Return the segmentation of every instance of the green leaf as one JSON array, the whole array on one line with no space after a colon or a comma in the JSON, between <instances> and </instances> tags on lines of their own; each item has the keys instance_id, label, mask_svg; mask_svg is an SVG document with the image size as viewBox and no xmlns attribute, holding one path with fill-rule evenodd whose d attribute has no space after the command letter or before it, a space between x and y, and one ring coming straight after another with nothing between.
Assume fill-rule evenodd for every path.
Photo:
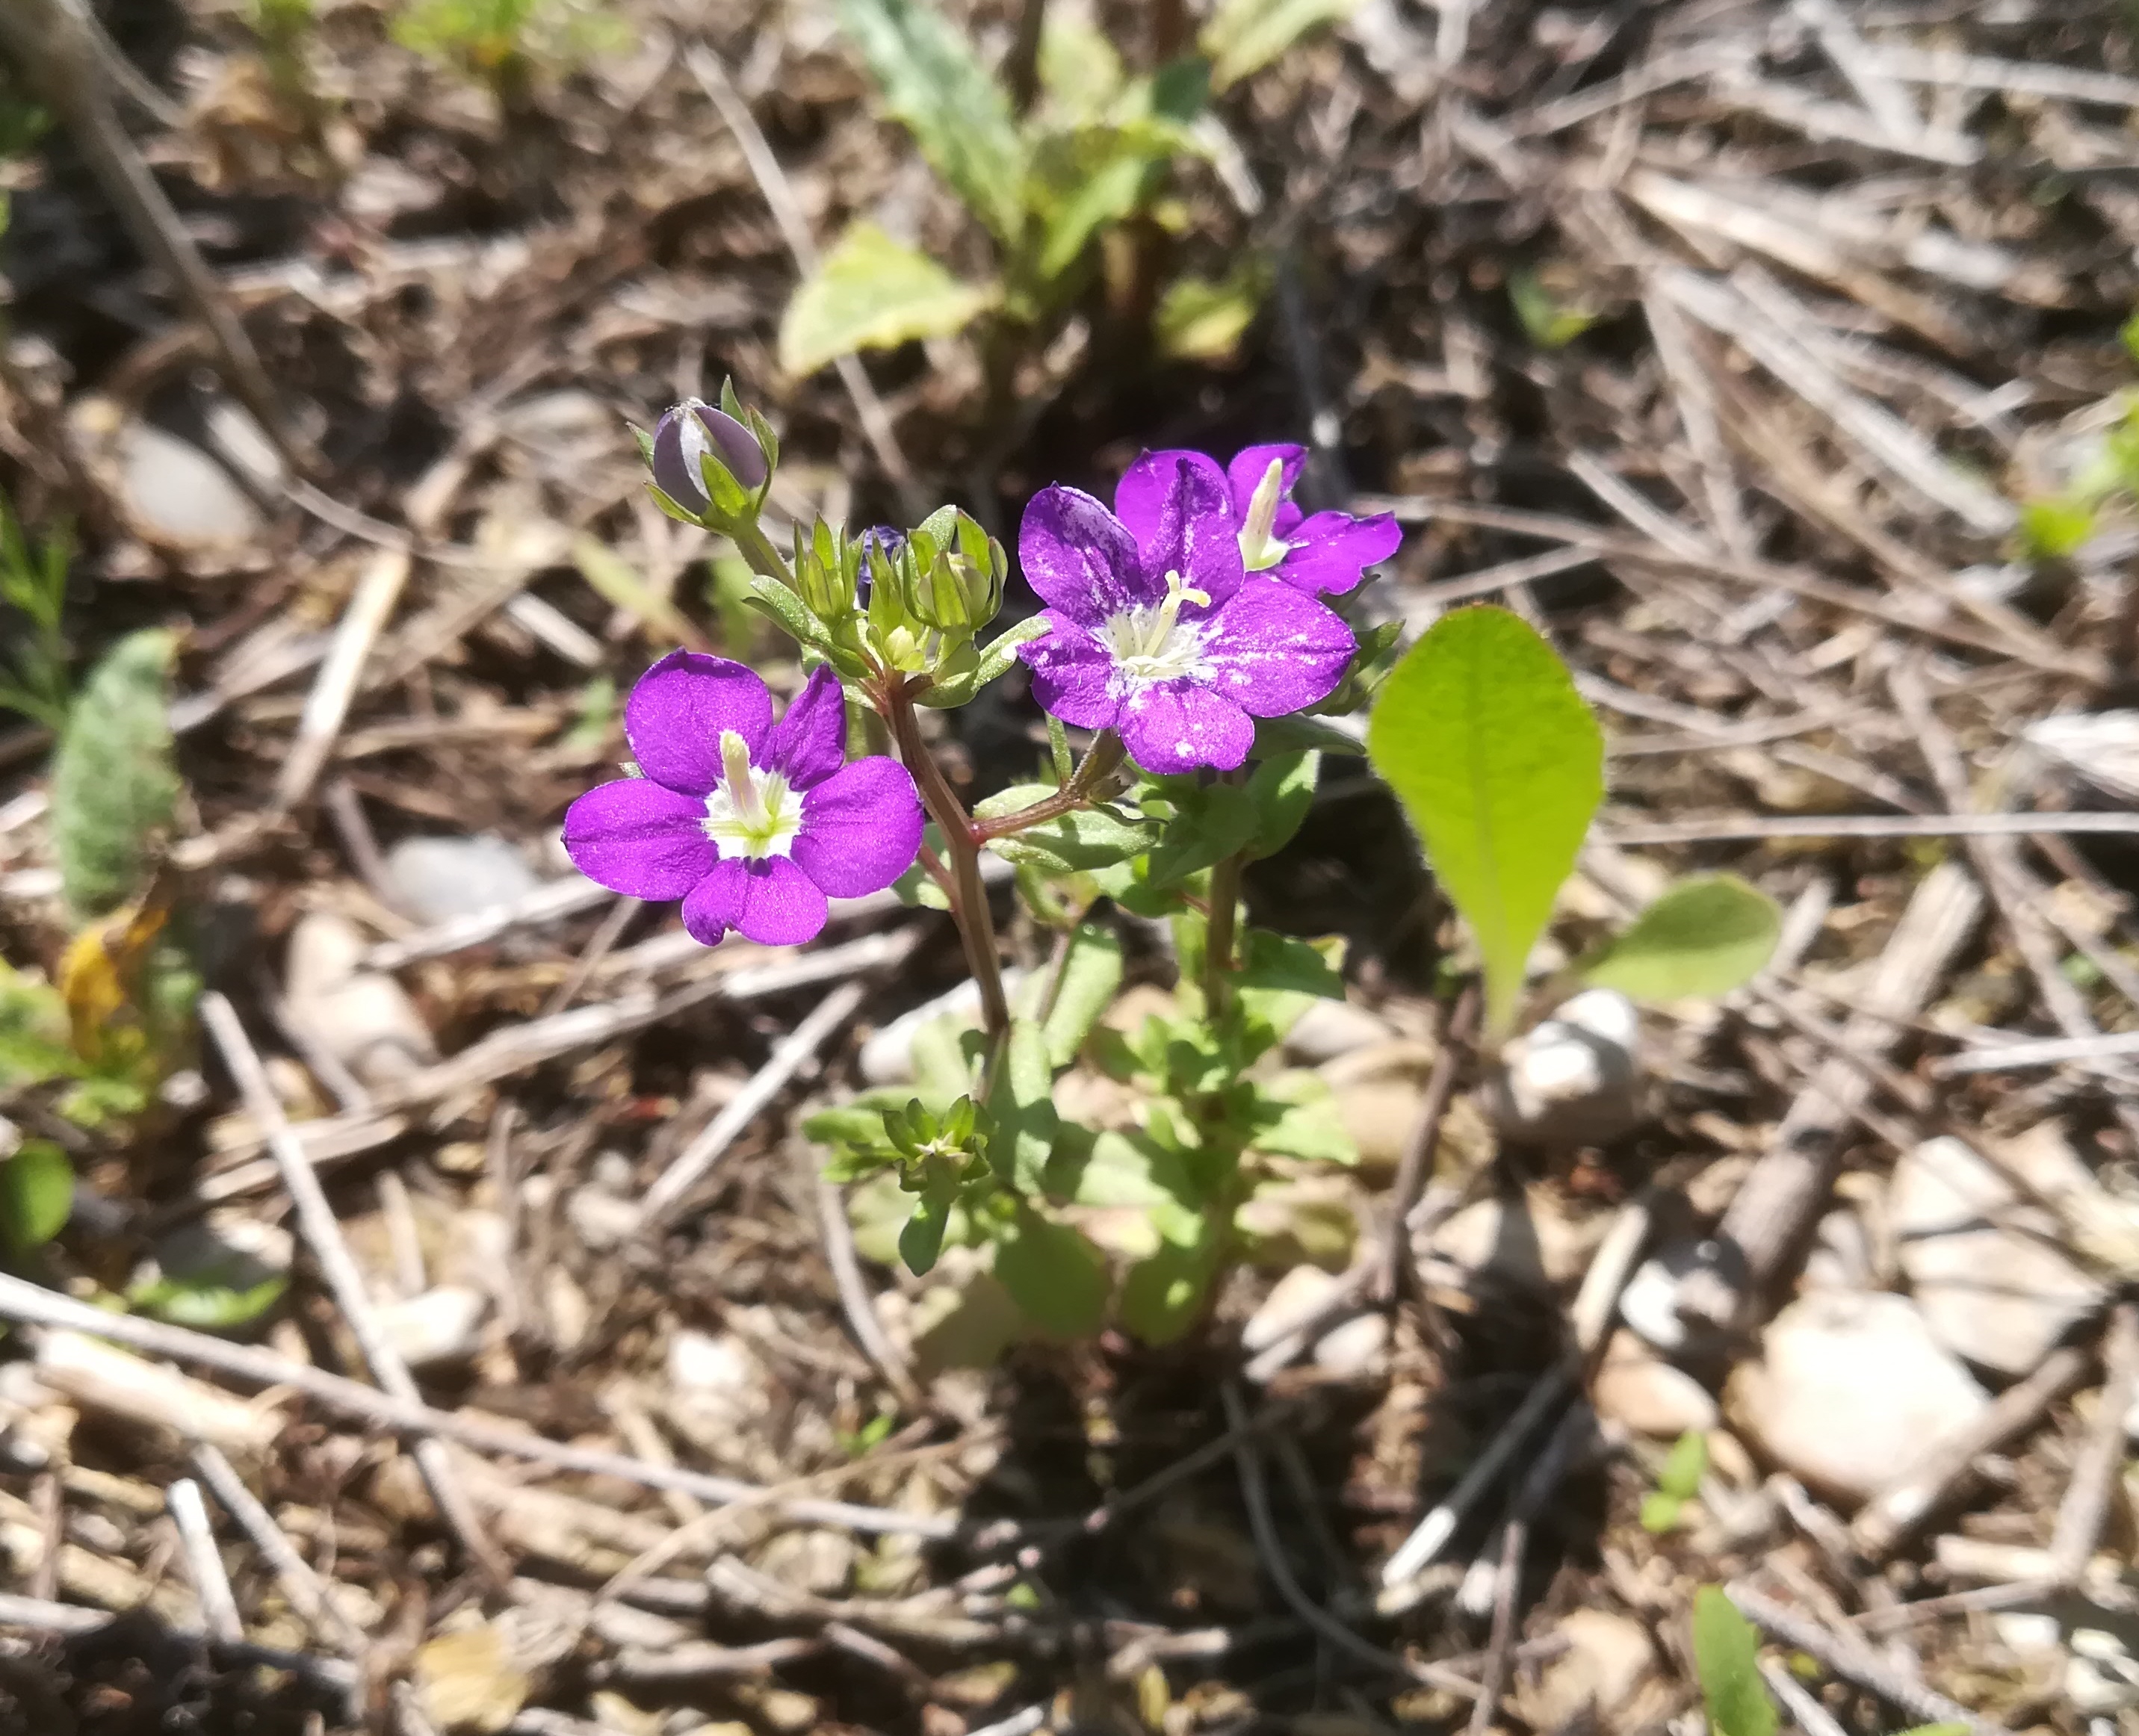
<instances>
[{"instance_id":1,"label":"green leaf","mask_svg":"<svg viewBox=\"0 0 2139 1736\"><path fill-rule=\"evenodd\" d=\"M1533 342L1544 349L1558 350L1574 341L1596 322L1594 315L1561 304L1534 268L1520 267L1510 276L1509 291L1511 304Z\"/></svg>"},{"instance_id":2,"label":"green leaf","mask_svg":"<svg viewBox=\"0 0 2139 1736\"><path fill-rule=\"evenodd\" d=\"M1264 760L1257 765L1247 785L1257 815L1255 829L1243 849L1250 861L1267 858L1283 848L1296 834L1313 804L1319 770L1319 755L1309 752Z\"/></svg>"},{"instance_id":3,"label":"green leaf","mask_svg":"<svg viewBox=\"0 0 2139 1736\"><path fill-rule=\"evenodd\" d=\"M1157 1346L1175 1342L1200 1318L1219 1261L1221 1243L1207 1219L1200 1214L1180 1213L1181 1227L1190 1231L1189 1240L1165 1236L1154 1253L1132 1266L1126 1275L1118 1309L1123 1324L1144 1342Z\"/></svg>"},{"instance_id":4,"label":"green leaf","mask_svg":"<svg viewBox=\"0 0 2139 1736\"><path fill-rule=\"evenodd\" d=\"M1175 1203L1193 1203L1194 1186L1180 1157L1143 1135L1109 1131L1079 1137L1085 1130L1065 1128L1048 1170L1048 1192L1076 1205L1094 1207L1152 1210Z\"/></svg>"},{"instance_id":5,"label":"green leaf","mask_svg":"<svg viewBox=\"0 0 2139 1736\"><path fill-rule=\"evenodd\" d=\"M1050 1061L1056 1069L1069 1066L1118 990L1123 971L1121 939L1112 929L1087 922L1072 934L1052 1006L1047 1010L1043 1024Z\"/></svg>"},{"instance_id":6,"label":"green leaf","mask_svg":"<svg viewBox=\"0 0 2139 1736\"><path fill-rule=\"evenodd\" d=\"M1319 717L1296 713L1277 718L1256 720L1256 738L1250 755L1259 760L1308 751L1356 757L1366 752L1365 740Z\"/></svg>"},{"instance_id":7,"label":"green leaf","mask_svg":"<svg viewBox=\"0 0 2139 1736\"><path fill-rule=\"evenodd\" d=\"M1682 1498L1656 1490L1645 1496L1639 1511L1639 1522L1644 1530L1653 1535L1661 1535L1676 1528L1681 1521L1686 1503Z\"/></svg>"},{"instance_id":8,"label":"green leaf","mask_svg":"<svg viewBox=\"0 0 2139 1736\"><path fill-rule=\"evenodd\" d=\"M228 1332L250 1325L273 1308L287 1289L287 1275L275 1272L249 1285L236 1285L203 1279L164 1278L152 1284L135 1287L128 1293L128 1303L135 1309L173 1324L208 1332Z\"/></svg>"},{"instance_id":9,"label":"green leaf","mask_svg":"<svg viewBox=\"0 0 2139 1736\"><path fill-rule=\"evenodd\" d=\"M1250 255L1222 278L1213 280L1187 273L1168 284L1153 315L1153 339L1161 355L1175 360L1216 362L1230 358L1254 321L1269 287L1270 271L1262 259Z\"/></svg>"},{"instance_id":10,"label":"green leaf","mask_svg":"<svg viewBox=\"0 0 2139 1736\"><path fill-rule=\"evenodd\" d=\"M860 349L895 347L909 340L958 333L997 298L993 286L977 286L957 278L923 253L894 240L875 224L864 221L854 224L797 289L783 315L778 337L781 368L798 379Z\"/></svg>"},{"instance_id":11,"label":"green leaf","mask_svg":"<svg viewBox=\"0 0 2139 1736\"><path fill-rule=\"evenodd\" d=\"M987 847L1015 864L1029 863L1049 873L1078 873L1109 867L1148 850L1158 830L1157 824L1111 804L1078 810L1011 835L991 840ZM999 819L1057 793L1050 785L1017 785L981 803L975 809L976 819Z\"/></svg>"},{"instance_id":12,"label":"green leaf","mask_svg":"<svg viewBox=\"0 0 2139 1736\"><path fill-rule=\"evenodd\" d=\"M1250 1143L1254 1150L1266 1156L1349 1166L1358 1161L1358 1149L1339 1113L1330 1087L1318 1073L1296 1068L1256 1083Z\"/></svg>"},{"instance_id":13,"label":"green leaf","mask_svg":"<svg viewBox=\"0 0 2139 1736\"><path fill-rule=\"evenodd\" d=\"M1332 938L1318 942L1252 928L1247 936L1247 963L1233 980L1236 1003L1248 1022L1251 1052L1259 1054L1280 1041L1317 998L1342 999L1344 990L1339 968L1343 955L1343 941Z\"/></svg>"},{"instance_id":14,"label":"green leaf","mask_svg":"<svg viewBox=\"0 0 2139 1736\"><path fill-rule=\"evenodd\" d=\"M1175 884L1247 845L1256 834L1260 817L1256 798L1246 786L1225 783L1201 784L1190 776L1153 781L1175 809L1159 843L1151 849L1145 876L1146 884L1153 889Z\"/></svg>"},{"instance_id":15,"label":"green leaf","mask_svg":"<svg viewBox=\"0 0 2139 1736\"><path fill-rule=\"evenodd\" d=\"M954 1184L931 1187L918 1195L913 1211L899 1233L898 1246L902 1260L914 1275L924 1275L933 1268L940 1254L956 1191Z\"/></svg>"},{"instance_id":16,"label":"green leaf","mask_svg":"<svg viewBox=\"0 0 2139 1736\"><path fill-rule=\"evenodd\" d=\"M1495 607L1471 607L1445 614L1407 653L1380 690L1369 723L1368 755L1376 769L1403 802L1439 883L1470 924L1484 959L1489 1037L1503 1039L1515 1022L1529 954L1544 927L1603 795L1603 738L1595 721L1552 648L1515 614Z\"/></svg>"},{"instance_id":17,"label":"green leaf","mask_svg":"<svg viewBox=\"0 0 2139 1736\"><path fill-rule=\"evenodd\" d=\"M752 573L748 580L748 595L743 601L770 619L805 646L819 646L825 641L825 628L790 586L774 578Z\"/></svg>"},{"instance_id":18,"label":"green leaf","mask_svg":"<svg viewBox=\"0 0 2139 1736\"><path fill-rule=\"evenodd\" d=\"M1050 1064L1048 1040L1040 1026L1029 1019L1013 1019L987 1105L993 1128L987 1141L987 1157L998 1177L1021 1196L1033 1196L1044 1191L1045 1172L1060 1121L1051 1099L1053 1069Z\"/></svg>"},{"instance_id":19,"label":"green leaf","mask_svg":"<svg viewBox=\"0 0 2139 1736\"><path fill-rule=\"evenodd\" d=\"M1686 1430L1676 1440L1657 1478L1657 1489L1662 1494L1683 1500L1696 1497L1707 1468L1708 1448L1706 1432L1697 1429Z\"/></svg>"},{"instance_id":20,"label":"green leaf","mask_svg":"<svg viewBox=\"0 0 2139 1736\"><path fill-rule=\"evenodd\" d=\"M71 1212L75 1176L70 1159L61 1147L46 1141L28 1140L0 1165L0 1235L13 1254L22 1255L51 1240L65 1225Z\"/></svg>"},{"instance_id":21,"label":"green leaf","mask_svg":"<svg viewBox=\"0 0 2139 1736\"><path fill-rule=\"evenodd\" d=\"M890 112L911 133L923 156L972 211L1001 241L1014 245L1023 227L1024 151L1007 93L981 62L961 32L927 0L838 0L839 22L868 65Z\"/></svg>"},{"instance_id":22,"label":"green leaf","mask_svg":"<svg viewBox=\"0 0 2139 1736\"><path fill-rule=\"evenodd\" d=\"M1074 124L1098 120L1121 91L1124 76L1121 57L1107 36L1087 20L1068 15L1057 8L1050 11L1045 18L1038 63L1040 85L1049 107Z\"/></svg>"},{"instance_id":23,"label":"green leaf","mask_svg":"<svg viewBox=\"0 0 2139 1736\"><path fill-rule=\"evenodd\" d=\"M1713 1736L1774 1736L1779 1721L1758 1670L1758 1634L1719 1587L1699 1587L1695 1595L1692 1620L1693 1652Z\"/></svg>"},{"instance_id":24,"label":"green leaf","mask_svg":"<svg viewBox=\"0 0 2139 1736\"><path fill-rule=\"evenodd\" d=\"M1780 936L1781 911L1771 897L1733 874L1718 873L1687 878L1669 888L1641 912L1626 932L1598 947L1576 967L1583 980L1638 1000L1664 1000L1723 995L1749 980L1767 964Z\"/></svg>"},{"instance_id":25,"label":"green leaf","mask_svg":"<svg viewBox=\"0 0 2139 1736\"><path fill-rule=\"evenodd\" d=\"M2022 547L2030 558L2039 560L2066 559L2078 551L2092 536L2096 526L2096 511L2090 501L2063 496L2052 496L2024 504L2019 510L2019 532Z\"/></svg>"},{"instance_id":26,"label":"green leaf","mask_svg":"<svg viewBox=\"0 0 2139 1736\"><path fill-rule=\"evenodd\" d=\"M1357 10L1362 0L1221 0L1200 35L1200 46L1212 61L1211 82L1220 90L1271 63L1309 31L1323 24L1344 20Z\"/></svg>"},{"instance_id":27,"label":"green leaf","mask_svg":"<svg viewBox=\"0 0 2139 1736\"><path fill-rule=\"evenodd\" d=\"M179 788L168 721L169 675L176 643L171 633L149 628L123 638L92 672L72 710L53 764L51 823L67 902L78 917L100 916L125 902L143 888L153 836L172 823Z\"/></svg>"},{"instance_id":28,"label":"green leaf","mask_svg":"<svg viewBox=\"0 0 2139 1736\"><path fill-rule=\"evenodd\" d=\"M994 1274L1026 1316L1050 1334L1065 1337L1081 1337L1095 1330L1104 1318L1110 1285L1104 1255L1081 1234L1022 1205L1001 1232L995 1249Z\"/></svg>"},{"instance_id":29,"label":"green leaf","mask_svg":"<svg viewBox=\"0 0 2139 1736\"><path fill-rule=\"evenodd\" d=\"M76 1076L82 1070L69 1042L69 1021L65 998L55 986L21 972L0 958L0 1090L42 1084L55 1079Z\"/></svg>"}]
</instances>

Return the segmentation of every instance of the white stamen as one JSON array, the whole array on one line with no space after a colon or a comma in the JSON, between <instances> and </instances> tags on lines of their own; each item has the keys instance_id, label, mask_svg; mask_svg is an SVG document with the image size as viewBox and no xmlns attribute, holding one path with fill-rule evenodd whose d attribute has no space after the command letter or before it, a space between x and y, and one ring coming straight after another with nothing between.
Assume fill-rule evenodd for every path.
<instances>
[{"instance_id":1,"label":"white stamen","mask_svg":"<svg viewBox=\"0 0 2139 1736\"><path fill-rule=\"evenodd\" d=\"M1178 571L1169 570L1166 576L1167 593L1162 602L1122 612L1109 618L1099 633L1119 676L1138 690L1154 682L1175 679L1197 672L1202 666L1202 650L1205 631L1199 623L1179 622L1179 612L1186 603L1208 608L1211 599L1207 593L1186 584Z\"/></svg>"},{"instance_id":2,"label":"white stamen","mask_svg":"<svg viewBox=\"0 0 2139 1736\"><path fill-rule=\"evenodd\" d=\"M1252 494L1245 524L1237 535L1245 567L1251 572L1265 570L1280 564L1290 550L1290 543L1270 535L1284 490L1282 459L1272 458Z\"/></svg>"},{"instance_id":3,"label":"white stamen","mask_svg":"<svg viewBox=\"0 0 2139 1736\"><path fill-rule=\"evenodd\" d=\"M761 859L769 856L789 856L801 828L801 798L780 774L763 770L751 765L747 744L737 731L722 731L720 741L724 775L720 783L705 799L706 818L702 823L702 832L715 843L722 858Z\"/></svg>"}]
</instances>

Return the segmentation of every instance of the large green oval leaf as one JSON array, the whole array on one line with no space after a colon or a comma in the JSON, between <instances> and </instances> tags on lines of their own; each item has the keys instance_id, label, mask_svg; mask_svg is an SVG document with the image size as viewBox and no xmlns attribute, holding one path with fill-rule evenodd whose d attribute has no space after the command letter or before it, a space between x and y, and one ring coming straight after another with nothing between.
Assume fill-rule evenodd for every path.
<instances>
[{"instance_id":1,"label":"large green oval leaf","mask_svg":"<svg viewBox=\"0 0 2139 1736\"><path fill-rule=\"evenodd\" d=\"M1687 878L1670 888L1641 912L1626 932L1593 951L1578 968L1584 980L1638 1000L1662 1000L1723 995L1745 984L1765 966L1780 936L1782 912L1770 897L1735 875L1718 873Z\"/></svg>"},{"instance_id":2,"label":"large green oval leaf","mask_svg":"<svg viewBox=\"0 0 2139 1736\"><path fill-rule=\"evenodd\" d=\"M1603 795L1603 736L1551 646L1515 614L1496 608L1476 606L1445 614L1402 658L1380 690L1368 726L1369 760L1403 802L1438 881L1476 934L1485 967L1488 1034L1496 1041L1513 1027L1527 961Z\"/></svg>"},{"instance_id":3,"label":"large green oval leaf","mask_svg":"<svg viewBox=\"0 0 2139 1736\"><path fill-rule=\"evenodd\" d=\"M74 1186L73 1167L66 1152L49 1141L27 1141L0 1165L0 1233L11 1251L23 1254L51 1240L64 1227L71 1212Z\"/></svg>"},{"instance_id":4,"label":"large green oval leaf","mask_svg":"<svg viewBox=\"0 0 2139 1736\"><path fill-rule=\"evenodd\" d=\"M1710 1726L1715 1736L1775 1736L1779 1719L1758 1669L1758 1635L1721 1589L1706 1585L1696 1592L1692 1620L1693 1650Z\"/></svg>"},{"instance_id":5,"label":"large green oval leaf","mask_svg":"<svg viewBox=\"0 0 2139 1736\"><path fill-rule=\"evenodd\" d=\"M800 377L862 348L891 348L910 340L957 333L996 298L995 288L965 282L919 252L897 241L874 223L861 222L852 226L797 289L783 316L779 335L780 364L791 375Z\"/></svg>"}]
</instances>

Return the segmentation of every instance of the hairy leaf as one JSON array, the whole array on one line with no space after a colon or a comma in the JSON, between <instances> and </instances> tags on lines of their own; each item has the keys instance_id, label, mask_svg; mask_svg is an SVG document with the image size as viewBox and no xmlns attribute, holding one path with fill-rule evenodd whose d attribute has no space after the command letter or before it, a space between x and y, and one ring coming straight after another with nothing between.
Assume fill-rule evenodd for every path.
<instances>
[{"instance_id":1,"label":"hairy leaf","mask_svg":"<svg viewBox=\"0 0 2139 1736\"><path fill-rule=\"evenodd\" d=\"M923 156L974 214L1001 241L1014 245L1021 236L1024 215L1021 189L1024 169L1024 149L1006 92L976 56L961 31L926 0L838 0L839 22L866 62L891 114L910 132Z\"/></svg>"},{"instance_id":2,"label":"hairy leaf","mask_svg":"<svg viewBox=\"0 0 2139 1736\"><path fill-rule=\"evenodd\" d=\"M790 375L800 378L858 350L893 347L918 339L952 335L962 330L997 297L994 286L972 284L955 276L921 252L897 241L866 220L853 225L797 289L782 317L779 336L780 364Z\"/></svg>"},{"instance_id":3,"label":"hairy leaf","mask_svg":"<svg viewBox=\"0 0 2139 1736\"><path fill-rule=\"evenodd\" d=\"M1687 878L1669 888L1641 912L1626 932L1598 948L1577 967L1584 980L1637 999L1655 1000L1721 995L1745 984L1766 966L1780 936L1782 912L1771 897L1733 874L1718 873Z\"/></svg>"},{"instance_id":4,"label":"hairy leaf","mask_svg":"<svg viewBox=\"0 0 2139 1736\"><path fill-rule=\"evenodd\" d=\"M1553 648L1516 615L1499 608L1471 607L1445 614L1408 652L1380 690L1369 724L1368 752L1375 768L1402 800L1437 879L1476 934L1486 970L1488 1033L1497 1041L1514 1026L1528 960L1603 796L1603 738L1596 723Z\"/></svg>"},{"instance_id":5,"label":"hairy leaf","mask_svg":"<svg viewBox=\"0 0 2139 1736\"><path fill-rule=\"evenodd\" d=\"M996 1242L994 1274L1025 1315L1046 1332L1061 1337L1080 1337L1095 1330L1104 1318L1110 1286L1105 1261L1098 1249L1077 1230L1048 1219L1030 1207L1021 1206Z\"/></svg>"},{"instance_id":6,"label":"hairy leaf","mask_svg":"<svg viewBox=\"0 0 2139 1736\"><path fill-rule=\"evenodd\" d=\"M179 788L168 720L169 674L176 643L169 632L149 628L123 638L93 671L74 706L54 760L51 790L51 827L67 902L78 917L100 916L137 893L146 877L151 840L172 821Z\"/></svg>"},{"instance_id":7,"label":"hairy leaf","mask_svg":"<svg viewBox=\"0 0 2139 1736\"><path fill-rule=\"evenodd\" d=\"M1055 1068L1065 1068L1074 1059L1113 999L1121 982L1123 969L1121 939L1112 929L1089 922L1073 932L1051 1005L1045 1011L1043 1025L1050 1060Z\"/></svg>"},{"instance_id":8,"label":"hairy leaf","mask_svg":"<svg viewBox=\"0 0 2139 1736\"><path fill-rule=\"evenodd\" d=\"M12 1251L22 1255L50 1241L64 1228L71 1211L75 1176L70 1159L59 1146L42 1140L25 1141L0 1166L0 1235Z\"/></svg>"}]
</instances>

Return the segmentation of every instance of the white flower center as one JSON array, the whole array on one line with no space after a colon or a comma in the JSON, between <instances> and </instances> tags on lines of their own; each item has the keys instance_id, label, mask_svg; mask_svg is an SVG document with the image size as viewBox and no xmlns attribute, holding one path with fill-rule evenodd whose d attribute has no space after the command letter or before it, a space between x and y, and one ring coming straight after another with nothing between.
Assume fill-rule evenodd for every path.
<instances>
[{"instance_id":1,"label":"white flower center","mask_svg":"<svg viewBox=\"0 0 2139 1736\"><path fill-rule=\"evenodd\" d=\"M1179 610L1187 602L1207 607L1211 599L1206 593L1185 584L1178 571L1169 570L1166 576L1167 594L1161 602L1111 615L1099 633L1119 674L1137 687L1192 675L1200 668L1205 629L1199 623L1179 622Z\"/></svg>"},{"instance_id":2,"label":"white flower center","mask_svg":"<svg viewBox=\"0 0 2139 1736\"><path fill-rule=\"evenodd\" d=\"M755 860L771 856L788 857L801 829L802 800L781 774L762 770L751 765L747 745L739 733L732 730L721 732L723 779L705 799L706 819L701 823L704 834L714 842L722 860L740 858Z\"/></svg>"},{"instance_id":3,"label":"white flower center","mask_svg":"<svg viewBox=\"0 0 2139 1736\"><path fill-rule=\"evenodd\" d=\"M1246 522L1237 535L1245 567L1251 572L1266 570L1281 563L1291 545L1271 535L1277 509L1283 495L1283 464L1281 459L1273 458L1259 482L1250 502Z\"/></svg>"}]
</instances>

